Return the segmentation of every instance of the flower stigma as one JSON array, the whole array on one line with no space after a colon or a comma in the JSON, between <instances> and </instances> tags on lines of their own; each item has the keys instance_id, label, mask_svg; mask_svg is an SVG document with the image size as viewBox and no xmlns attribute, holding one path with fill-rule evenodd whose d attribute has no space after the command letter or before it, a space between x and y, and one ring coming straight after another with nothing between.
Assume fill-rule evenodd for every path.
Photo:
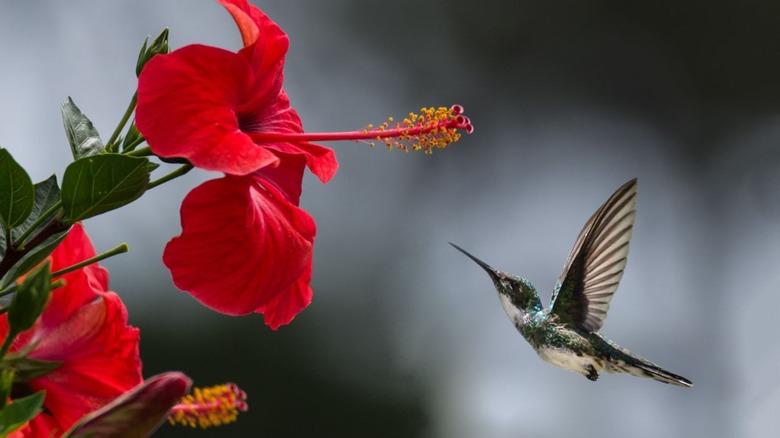
<instances>
[{"instance_id":1,"label":"flower stigma","mask_svg":"<svg viewBox=\"0 0 780 438\"><path fill-rule=\"evenodd\" d=\"M249 409L246 400L246 393L238 388L238 386L231 383L204 388L194 388L193 393L182 398L179 403L172 408L168 417L169 423L173 425L184 425L194 428L199 427L204 429L210 427L225 425L236 421L239 412L245 412Z\"/></svg>"}]
</instances>

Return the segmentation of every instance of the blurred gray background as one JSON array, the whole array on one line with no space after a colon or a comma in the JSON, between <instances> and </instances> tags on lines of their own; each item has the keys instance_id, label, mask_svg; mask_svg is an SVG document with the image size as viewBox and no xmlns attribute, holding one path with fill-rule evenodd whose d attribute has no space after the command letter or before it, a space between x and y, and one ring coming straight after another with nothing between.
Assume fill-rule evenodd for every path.
<instances>
[{"instance_id":1,"label":"blurred gray background","mask_svg":"<svg viewBox=\"0 0 780 438\"><path fill-rule=\"evenodd\" d=\"M463 104L477 132L431 157L350 143L333 144L342 167L328 186L307 176L301 205L318 220L312 304L290 325L272 333L258 316L235 318L213 313L174 288L160 258L165 242L179 232L178 206L189 189L216 175L197 171L147 194L135 204L85 223L99 251L127 240L132 253L106 261L113 287L126 301L132 323L140 327L145 376L178 368L203 385L233 380L249 393L250 410L235 425L201 432L164 426L157 436L368 437L735 437L776 437L780 395L780 343L775 332L780 311L780 191L780 37L780 4L760 1L675 2L569 1L254 1L291 35L285 85L308 131L355 129L426 106ZM0 1L0 142L39 180L61 172L71 157L60 122L59 103L71 95L107 139L135 89L135 57L144 37L170 27L173 48L197 42L237 50L242 42L230 16L210 0L58 1ZM624 376L603 375L597 384L542 362L509 323L484 272L446 244L454 241L496 267L531 279L546 302L581 225L612 192L631 177L639 177L639 211L626 273L602 333L674 372L694 380L694 389L684 389Z\"/></svg>"}]
</instances>

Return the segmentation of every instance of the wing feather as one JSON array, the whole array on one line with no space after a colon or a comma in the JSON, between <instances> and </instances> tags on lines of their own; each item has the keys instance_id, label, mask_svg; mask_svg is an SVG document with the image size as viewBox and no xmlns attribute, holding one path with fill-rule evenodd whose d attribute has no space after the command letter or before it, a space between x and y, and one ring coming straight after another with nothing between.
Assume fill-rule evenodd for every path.
<instances>
[{"instance_id":1,"label":"wing feather","mask_svg":"<svg viewBox=\"0 0 780 438\"><path fill-rule=\"evenodd\" d=\"M631 235L636 215L637 180L633 179L622 186L592 215L580 233L568 258L553 294L550 312L558 316L561 322L572 324L591 332L598 332L606 318L612 296L617 289L626 265Z\"/></svg>"}]
</instances>

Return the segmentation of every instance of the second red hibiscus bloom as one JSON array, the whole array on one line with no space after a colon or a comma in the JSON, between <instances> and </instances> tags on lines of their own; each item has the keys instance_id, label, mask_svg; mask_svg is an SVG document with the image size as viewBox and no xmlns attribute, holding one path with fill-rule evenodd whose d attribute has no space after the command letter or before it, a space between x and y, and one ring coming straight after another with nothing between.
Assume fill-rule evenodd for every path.
<instances>
[{"instance_id":1,"label":"second red hibiscus bloom","mask_svg":"<svg viewBox=\"0 0 780 438\"><path fill-rule=\"evenodd\" d=\"M117 295L108 290L108 272L101 266L93 264L64 275L65 285L53 291L46 308L34 326L17 337L10 352L23 352L27 359L55 363L56 369L17 385L23 390L36 391L45 390L44 411L36 416L30 423L14 433L12 437L40 437L59 436L82 416L105 405L124 392L141 383L141 366L138 349L139 331L128 325L126 308ZM50 256L52 270L59 270L94 256L96 251L78 223ZM0 338L8 332L7 316L3 314L0 318Z\"/></svg>"}]
</instances>

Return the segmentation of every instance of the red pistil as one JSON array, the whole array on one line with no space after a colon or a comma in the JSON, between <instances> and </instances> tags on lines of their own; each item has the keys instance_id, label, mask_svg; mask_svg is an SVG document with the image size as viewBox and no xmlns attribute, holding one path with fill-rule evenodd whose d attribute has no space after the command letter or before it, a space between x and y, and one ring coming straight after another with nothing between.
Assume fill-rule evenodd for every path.
<instances>
[{"instance_id":1,"label":"red pistil","mask_svg":"<svg viewBox=\"0 0 780 438\"><path fill-rule=\"evenodd\" d=\"M422 108L419 115L411 112L401 123L394 123L392 118L376 128L370 125L361 131L332 132L328 133L291 133L269 132L246 132L256 143L281 142L311 142L349 140L362 142L374 146L373 140L386 144L390 148L397 148L405 151L422 149L427 153L431 153L433 148L443 148L450 144L459 140L461 136L458 130L463 130L467 133L473 132L473 127L468 117L463 116L463 107L455 105L448 109L443 107L436 108Z\"/></svg>"}]
</instances>

